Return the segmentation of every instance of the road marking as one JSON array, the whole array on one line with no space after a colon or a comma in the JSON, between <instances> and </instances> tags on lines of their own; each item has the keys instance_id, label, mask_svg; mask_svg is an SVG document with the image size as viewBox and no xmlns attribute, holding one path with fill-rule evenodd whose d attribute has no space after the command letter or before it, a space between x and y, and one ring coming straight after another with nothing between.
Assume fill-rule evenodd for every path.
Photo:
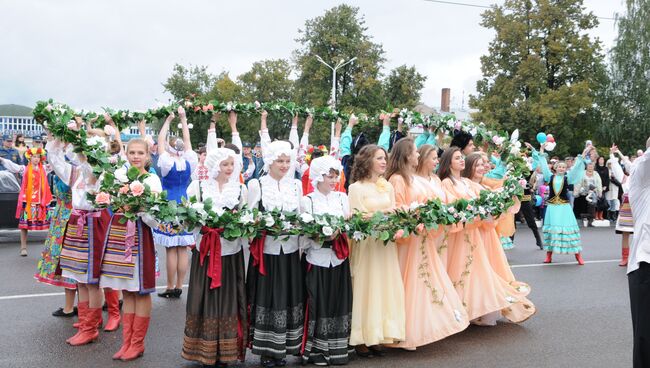
<instances>
[{"instance_id":1,"label":"road marking","mask_svg":"<svg viewBox=\"0 0 650 368\"><path fill-rule=\"evenodd\" d=\"M45 297L58 296L63 296L66 294L63 292L58 292L56 293L48 293L32 294L12 295L4 296L0 296L0 301L5 300L11 300L31 298ZM156 289L166 289L166 286L156 286ZM188 286L189 285L185 284L184 283L183 288L187 288Z\"/></svg>"},{"instance_id":2,"label":"road marking","mask_svg":"<svg viewBox=\"0 0 650 368\"><path fill-rule=\"evenodd\" d=\"M574 262L562 262L552 263L544 264L546 263L532 264L511 265L511 268L516 268L539 267L549 266L566 265L577 265L577 262L573 261ZM609 263L620 262L620 259L614 259L610 260L602 260L586 261L583 263L588 264Z\"/></svg>"}]
</instances>

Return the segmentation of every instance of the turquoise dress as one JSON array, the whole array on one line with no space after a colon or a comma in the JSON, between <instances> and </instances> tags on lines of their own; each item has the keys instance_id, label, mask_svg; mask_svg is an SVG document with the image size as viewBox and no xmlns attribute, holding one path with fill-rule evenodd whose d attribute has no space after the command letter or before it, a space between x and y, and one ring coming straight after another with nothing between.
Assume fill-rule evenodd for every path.
<instances>
[{"instance_id":1,"label":"turquoise dress","mask_svg":"<svg viewBox=\"0 0 650 368\"><path fill-rule=\"evenodd\" d=\"M568 201L556 200L554 201L552 197L548 202L543 226L544 250L555 253L564 254L576 254L582 251L580 231L574 214L571 206ZM553 182L549 183L558 197L562 191L565 184L575 184L582 180L585 171L584 160L581 156L576 157L574 165L565 175L553 175L549 168L545 157L533 151L533 158L542 169L544 180L548 182L553 178Z\"/></svg>"}]
</instances>

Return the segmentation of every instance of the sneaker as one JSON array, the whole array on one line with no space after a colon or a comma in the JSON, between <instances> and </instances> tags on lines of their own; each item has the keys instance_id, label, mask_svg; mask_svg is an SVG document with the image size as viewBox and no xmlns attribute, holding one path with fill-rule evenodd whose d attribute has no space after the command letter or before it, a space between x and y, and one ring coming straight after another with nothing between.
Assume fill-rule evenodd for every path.
<instances>
[{"instance_id":1,"label":"sneaker","mask_svg":"<svg viewBox=\"0 0 650 368\"><path fill-rule=\"evenodd\" d=\"M59 317L72 317L76 315L77 315L77 313L76 309L72 309L74 310L68 313L65 313L63 308L60 308L58 309L52 313L52 316Z\"/></svg>"}]
</instances>

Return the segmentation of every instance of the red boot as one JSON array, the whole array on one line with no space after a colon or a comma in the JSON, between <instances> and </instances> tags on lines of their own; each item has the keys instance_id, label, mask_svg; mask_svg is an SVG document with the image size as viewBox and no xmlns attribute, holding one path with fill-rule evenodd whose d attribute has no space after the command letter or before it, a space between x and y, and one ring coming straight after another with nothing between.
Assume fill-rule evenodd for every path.
<instances>
[{"instance_id":1,"label":"red boot","mask_svg":"<svg viewBox=\"0 0 650 368\"><path fill-rule=\"evenodd\" d=\"M546 258L543 263L544 263L548 264L552 262L552 255L553 253L549 251L549 252L546 253Z\"/></svg>"},{"instance_id":2,"label":"red boot","mask_svg":"<svg viewBox=\"0 0 650 368\"><path fill-rule=\"evenodd\" d=\"M629 252L629 248L622 248L622 258L620 264L619 262L619 266L624 267L628 265Z\"/></svg>"},{"instance_id":3,"label":"red boot","mask_svg":"<svg viewBox=\"0 0 650 368\"><path fill-rule=\"evenodd\" d=\"M123 317L122 324L123 331L122 332L122 337L123 341L120 350L115 354L111 357L115 360L121 359L124 353L128 350L131 345L131 342L133 330L133 325L135 314L133 313L125 313Z\"/></svg>"},{"instance_id":4,"label":"red boot","mask_svg":"<svg viewBox=\"0 0 650 368\"><path fill-rule=\"evenodd\" d=\"M104 326L104 331L116 331L119 327L120 320L119 297L119 292L115 290L109 289L104 289L104 291L107 307L108 305L108 315L109 317L105 327Z\"/></svg>"},{"instance_id":5,"label":"red boot","mask_svg":"<svg viewBox=\"0 0 650 368\"><path fill-rule=\"evenodd\" d=\"M584 261L581 255L581 253L577 253L576 252L575 257L579 265L584 265Z\"/></svg>"},{"instance_id":6,"label":"red boot","mask_svg":"<svg viewBox=\"0 0 650 368\"><path fill-rule=\"evenodd\" d=\"M144 342L150 320L150 317L135 316L134 318L132 330L132 335L130 343L130 346L126 352L122 354L121 361L128 361L136 359L143 355L145 349Z\"/></svg>"},{"instance_id":7,"label":"red boot","mask_svg":"<svg viewBox=\"0 0 650 368\"><path fill-rule=\"evenodd\" d=\"M94 341L98 338L99 332L99 328L101 324L102 309L101 308L89 308L81 326L79 330L80 332L79 334L69 341L69 344L75 346L84 345L90 343Z\"/></svg>"},{"instance_id":8,"label":"red boot","mask_svg":"<svg viewBox=\"0 0 650 368\"><path fill-rule=\"evenodd\" d=\"M79 302L78 305L78 321L72 324L74 328L79 328L80 324L81 326L82 316L86 313L89 304L87 300L83 302Z\"/></svg>"}]
</instances>

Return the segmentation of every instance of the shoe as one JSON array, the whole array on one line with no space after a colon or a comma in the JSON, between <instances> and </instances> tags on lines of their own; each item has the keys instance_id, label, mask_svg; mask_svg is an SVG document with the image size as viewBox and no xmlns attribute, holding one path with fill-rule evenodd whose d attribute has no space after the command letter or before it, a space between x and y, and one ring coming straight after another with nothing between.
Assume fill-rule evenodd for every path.
<instances>
[{"instance_id":1,"label":"shoe","mask_svg":"<svg viewBox=\"0 0 650 368\"><path fill-rule=\"evenodd\" d=\"M106 302L106 300L102 307L103 312L104 311L108 311L108 306ZM119 309L121 312L123 304L123 300L119 300Z\"/></svg>"},{"instance_id":2,"label":"shoe","mask_svg":"<svg viewBox=\"0 0 650 368\"><path fill-rule=\"evenodd\" d=\"M552 263L552 254L554 253L550 252L548 252L547 251L546 258L543 263L548 264Z\"/></svg>"},{"instance_id":3,"label":"shoe","mask_svg":"<svg viewBox=\"0 0 650 368\"><path fill-rule=\"evenodd\" d=\"M286 366L287 363L285 359L274 359L274 365L277 367L281 367Z\"/></svg>"},{"instance_id":4,"label":"shoe","mask_svg":"<svg viewBox=\"0 0 650 368\"><path fill-rule=\"evenodd\" d=\"M165 291L157 294L160 297L165 298L169 298L167 299L174 297L174 290L176 289L166 289Z\"/></svg>"},{"instance_id":5,"label":"shoe","mask_svg":"<svg viewBox=\"0 0 650 368\"><path fill-rule=\"evenodd\" d=\"M133 313L127 313L129 314L124 314L122 322L122 345L119 351L113 355L112 359L117 360L121 359L124 353L130 348L132 336L133 329L133 325L135 314Z\"/></svg>"},{"instance_id":6,"label":"shoe","mask_svg":"<svg viewBox=\"0 0 650 368\"><path fill-rule=\"evenodd\" d=\"M78 322L74 323L73 322L73 327L79 329L82 324L83 318L85 318L87 312L88 306L88 302L86 301L84 302L79 302L78 305L77 313L78 317ZM79 330L75 335L66 340L66 342L77 336L80 332Z\"/></svg>"},{"instance_id":7,"label":"shoe","mask_svg":"<svg viewBox=\"0 0 650 368\"><path fill-rule=\"evenodd\" d=\"M323 355L318 355L311 357L308 359L308 363L315 364L313 365L320 366L327 366L329 365L327 361L324 357Z\"/></svg>"},{"instance_id":8,"label":"shoe","mask_svg":"<svg viewBox=\"0 0 650 368\"><path fill-rule=\"evenodd\" d=\"M579 265L584 265L584 261L581 255L581 253L577 253L576 252L575 257Z\"/></svg>"},{"instance_id":9,"label":"shoe","mask_svg":"<svg viewBox=\"0 0 650 368\"><path fill-rule=\"evenodd\" d=\"M357 345L359 346L355 346L354 349L356 353L357 356L364 358L371 358L373 355L371 350L367 347L363 345Z\"/></svg>"},{"instance_id":10,"label":"shoe","mask_svg":"<svg viewBox=\"0 0 650 368\"><path fill-rule=\"evenodd\" d=\"M20 250L20 256L25 257L27 256L27 249L23 248L21 249Z\"/></svg>"},{"instance_id":11,"label":"shoe","mask_svg":"<svg viewBox=\"0 0 650 368\"><path fill-rule=\"evenodd\" d=\"M119 328L120 320L119 297L119 291L106 289L104 291L106 302L108 306L108 320L105 327L104 326L104 331L111 332L116 330Z\"/></svg>"},{"instance_id":12,"label":"shoe","mask_svg":"<svg viewBox=\"0 0 650 368\"><path fill-rule=\"evenodd\" d=\"M60 308L58 309L52 313L52 316L59 317L72 317L76 315L77 315L77 311L74 309L70 312L68 313L64 312L64 308Z\"/></svg>"},{"instance_id":13,"label":"shoe","mask_svg":"<svg viewBox=\"0 0 650 368\"><path fill-rule=\"evenodd\" d=\"M128 361L136 359L143 355L145 350L144 342L147 332L150 320L150 317L135 316L134 318L132 330L132 335L130 343L130 347L126 351L121 357L121 361Z\"/></svg>"},{"instance_id":14,"label":"shoe","mask_svg":"<svg viewBox=\"0 0 650 368\"><path fill-rule=\"evenodd\" d=\"M372 345L374 346L369 346L368 348L372 353L374 356L381 357L385 356L385 353L383 349L378 345Z\"/></svg>"},{"instance_id":15,"label":"shoe","mask_svg":"<svg viewBox=\"0 0 650 368\"><path fill-rule=\"evenodd\" d=\"M72 338L68 343L73 346L78 346L83 345L94 342L98 338L99 334L99 329L101 321L102 312L101 308L89 308L86 313L86 317L84 317L83 322L79 329L79 334Z\"/></svg>"},{"instance_id":16,"label":"shoe","mask_svg":"<svg viewBox=\"0 0 650 368\"><path fill-rule=\"evenodd\" d=\"M261 356L260 359L260 363L261 367L267 368L271 368L275 367L275 361L274 359L269 357Z\"/></svg>"},{"instance_id":17,"label":"shoe","mask_svg":"<svg viewBox=\"0 0 650 368\"><path fill-rule=\"evenodd\" d=\"M172 297L175 298L180 298L180 297L182 294L182 289L175 288L174 290L173 288L173 292Z\"/></svg>"},{"instance_id":18,"label":"shoe","mask_svg":"<svg viewBox=\"0 0 650 368\"><path fill-rule=\"evenodd\" d=\"M629 252L629 248L622 248L622 256L619 266L624 267L628 265Z\"/></svg>"}]
</instances>

